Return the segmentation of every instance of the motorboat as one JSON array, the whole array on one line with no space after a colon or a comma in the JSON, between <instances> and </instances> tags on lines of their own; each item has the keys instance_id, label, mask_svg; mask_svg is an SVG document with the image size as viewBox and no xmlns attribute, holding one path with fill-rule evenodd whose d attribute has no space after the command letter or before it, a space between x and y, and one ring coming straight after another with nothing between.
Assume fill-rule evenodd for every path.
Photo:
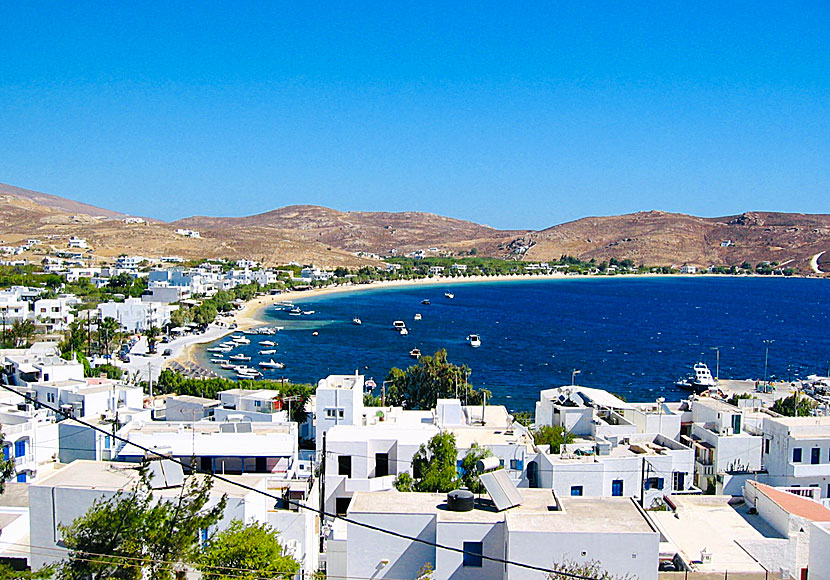
<instances>
[{"instance_id":1,"label":"motorboat","mask_svg":"<svg viewBox=\"0 0 830 580\"><path fill-rule=\"evenodd\" d=\"M408 329L404 327L399 329L399 334L402 336L408 335Z\"/></svg>"},{"instance_id":2,"label":"motorboat","mask_svg":"<svg viewBox=\"0 0 830 580\"><path fill-rule=\"evenodd\" d=\"M470 346L474 348L477 348L481 346L481 340L479 335L475 334L470 334L466 339Z\"/></svg>"},{"instance_id":3,"label":"motorboat","mask_svg":"<svg viewBox=\"0 0 830 580\"><path fill-rule=\"evenodd\" d=\"M355 316L352 320L352 323L355 325L362 325L362 321L360 318L356 317Z\"/></svg>"},{"instance_id":4,"label":"motorboat","mask_svg":"<svg viewBox=\"0 0 830 580\"><path fill-rule=\"evenodd\" d=\"M252 358L241 353L237 354L228 356L229 360L242 361L250 361L251 359Z\"/></svg>"},{"instance_id":5,"label":"motorboat","mask_svg":"<svg viewBox=\"0 0 830 580\"><path fill-rule=\"evenodd\" d=\"M413 358L418 359L422 356L421 351L417 348L412 348L414 349L410 350L409 355Z\"/></svg>"},{"instance_id":6,"label":"motorboat","mask_svg":"<svg viewBox=\"0 0 830 580\"><path fill-rule=\"evenodd\" d=\"M276 349L263 349L265 350L260 350L258 354L261 355L272 355L276 353Z\"/></svg>"},{"instance_id":7,"label":"motorboat","mask_svg":"<svg viewBox=\"0 0 830 580\"><path fill-rule=\"evenodd\" d=\"M414 320L417 321L418 321L422 320L422 316L420 313L416 313L414 316Z\"/></svg>"},{"instance_id":8,"label":"motorboat","mask_svg":"<svg viewBox=\"0 0 830 580\"><path fill-rule=\"evenodd\" d=\"M239 378L248 379L253 379L260 378L263 376L261 372L255 369L248 367L239 367L234 370Z\"/></svg>"},{"instance_id":9,"label":"motorboat","mask_svg":"<svg viewBox=\"0 0 830 580\"><path fill-rule=\"evenodd\" d=\"M224 363L220 364L220 368L226 370L232 370L238 368L236 367L238 366L228 362L222 362Z\"/></svg>"},{"instance_id":10,"label":"motorboat","mask_svg":"<svg viewBox=\"0 0 830 580\"><path fill-rule=\"evenodd\" d=\"M211 347L206 349L207 352L211 352L220 353L227 352L231 349L227 347L217 346L215 347Z\"/></svg>"},{"instance_id":11,"label":"motorboat","mask_svg":"<svg viewBox=\"0 0 830 580\"><path fill-rule=\"evenodd\" d=\"M235 337L231 340L235 343L239 345L244 344L250 344L250 339L243 337Z\"/></svg>"},{"instance_id":12,"label":"motorboat","mask_svg":"<svg viewBox=\"0 0 830 580\"><path fill-rule=\"evenodd\" d=\"M453 292L448 291L444 293L444 296L449 299L454 299L455 296Z\"/></svg>"},{"instance_id":13,"label":"motorboat","mask_svg":"<svg viewBox=\"0 0 830 580\"><path fill-rule=\"evenodd\" d=\"M693 373L686 377L679 380L675 383L677 387L693 391L696 393L700 393L711 388L717 387L717 382L713 377L707 365L701 362L699 362L693 365Z\"/></svg>"},{"instance_id":14,"label":"motorboat","mask_svg":"<svg viewBox=\"0 0 830 580\"><path fill-rule=\"evenodd\" d=\"M315 311L313 310L309 310L305 311L302 311L302 314L305 315L311 315L315 314Z\"/></svg>"},{"instance_id":15,"label":"motorboat","mask_svg":"<svg viewBox=\"0 0 830 580\"><path fill-rule=\"evenodd\" d=\"M258 363L258 367L259 366L263 368L274 369L284 369L286 365L280 362L276 362L272 359L268 361L262 361Z\"/></svg>"},{"instance_id":16,"label":"motorboat","mask_svg":"<svg viewBox=\"0 0 830 580\"><path fill-rule=\"evenodd\" d=\"M295 306L289 309L289 315L295 316L299 316L303 314L303 312L301 308Z\"/></svg>"},{"instance_id":17,"label":"motorboat","mask_svg":"<svg viewBox=\"0 0 830 580\"><path fill-rule=\"evenodd\" d=\"M425 299L421 301L421 304L426 305L430 305L431 303L429 299Z\"/></svg>"},{"instance_id":18,"label":"motorboat","mask_svg":"<svg viewBox=\"0 0 830 580\"><path fill-rule=\"evenodd\" d=\"M399 331L406 328L406 325L404 321L400 320L397 320L393 322L393 328L398 331Z\"/></svg>"},{"instance_id":19,"label":"motorboat","mask_svg":"<svg viewBox=\"0 0 830 580\"><path fill-rule=\"evenodd\" d=\"M274 341L265 340L259 342L259 345L268 347L272 347L276 346L276 343L272 342Z\"/></svg>"}]
</instances>

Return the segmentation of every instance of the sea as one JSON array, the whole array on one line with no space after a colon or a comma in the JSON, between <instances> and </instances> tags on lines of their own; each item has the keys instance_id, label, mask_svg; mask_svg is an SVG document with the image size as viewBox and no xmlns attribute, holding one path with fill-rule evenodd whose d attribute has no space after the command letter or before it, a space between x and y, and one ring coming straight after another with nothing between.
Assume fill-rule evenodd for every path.
<instances>
[{"instance_id":1,"label":"sea","mask_svg":"<svg viewBox=\"0 0 830 580\"><path fill-rule=\"evenodd\" d=\"M309 314L294 316L276 307L268 307L258 314L264 325L285 327L274 336L251 336L251 344L234 350L252 355L250 366L268 358L287 364L284 370L264 370L265 378L287 378L293 382L314 382L328 375L360 372L380 385L392 367L405 368L417 362L408 354L416 346L424 355L446 348L449 361L471 367L470 383L491 390L493 404L504 404L511 411L532 411L542 389L575 383L619 393L629 401L678 400L689 395L673 385L699 361L707 365L725 379L763 379L766 359L770 380L795 380L811 374L827 374L830 358L830 284L826 280L795 278L661 276L657 277L594 277L439 284L386 288L381 287L305 298L294 302ZM258 356L260 339L278 342L275 356ZM395 320L405 321L409 334L401 337L392 327ZM471 334L481 335L481 346L473 349L466 339ZM222 374L202 350L201 362ZM361 318L363 325L352 324L353 317Z\"/></svg>"}]
</instances>

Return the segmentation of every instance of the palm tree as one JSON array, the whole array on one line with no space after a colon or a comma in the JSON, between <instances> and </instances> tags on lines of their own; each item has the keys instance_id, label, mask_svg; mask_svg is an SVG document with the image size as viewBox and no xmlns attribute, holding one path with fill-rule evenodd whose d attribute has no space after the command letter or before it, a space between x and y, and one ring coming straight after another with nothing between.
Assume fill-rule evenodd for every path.
<instances>
[{"instance_id":1,"label":"palm tree","mask_svg":"<svg viewBox=\"0 0 830 580\"><path fill-rule=\"evenodd\" d=\"M105 353L109 357L111 357L111 347L121 329L120 325L116 319L111 317L107 317L98 324L99 340Z\"/></svg>"},{"instance_id":2,"label":"palm tree","mask_svg":"<svg viewBox=\"0 0 830 580\"><path fill-rule=\"evenodd\" d=\"M156 339L161 333L161 329L155 326L151 326L145 330L145 335L147 339L148 345L148 350L151 354L156 352Z\"/></svg>"}]
</instances>

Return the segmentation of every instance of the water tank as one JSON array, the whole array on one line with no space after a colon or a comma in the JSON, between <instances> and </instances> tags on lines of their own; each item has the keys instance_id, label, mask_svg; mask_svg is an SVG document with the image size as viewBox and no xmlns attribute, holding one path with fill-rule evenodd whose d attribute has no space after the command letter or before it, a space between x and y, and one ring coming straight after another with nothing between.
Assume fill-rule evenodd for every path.
<instances>
[{"instance_id":1,"label":"water tank","mask_svg":"<svg viewBox=\"0 0 830 580\"><path fill-rule=\"evenodd\" d=\"M476 468L477 472L483 473L497 469L500 467L500 459L497 457L487 457L477 461Z\"/></svg>"},{"instance_id":2,"label":"water tank","mask_svg":"<svg viewBox=\"0 0 830 580\"><path fill-rule=\"evenodd\" d=\"M450 491L447 496L447 508L451 511L461 512L472 511L474 508L474 494L468 490L463 490Z\"/></svg>"}]
</instances>

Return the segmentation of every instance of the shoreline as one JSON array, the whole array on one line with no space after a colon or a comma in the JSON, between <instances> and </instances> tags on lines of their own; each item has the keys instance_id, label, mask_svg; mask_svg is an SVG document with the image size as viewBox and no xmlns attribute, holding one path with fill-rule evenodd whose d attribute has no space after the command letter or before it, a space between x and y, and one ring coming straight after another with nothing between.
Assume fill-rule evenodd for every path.
<instances>
[{"instance_id":1,"label":"shoreline","mask_svg":"<svg viewBox=\"0 0 830 580\"><path fill-rule=\"evenodd\" d=\"M223 319L221 327L214 322L205 334L193 337L184 337L181 350L175 349L173 355L163 363L165 369L173 360L181 364L191 363L201 366L195 355L196 347L224 337L236 332L245 331L268 323L260 317L260 312L277 303L298 301L309 298L354 292L423 286L513 282L567 280L655 278L777 278L755 274L736 275L730 274L619 274L608 276L586 275L570 275L560 274L506 274L491 276L480 275L476 276L425 278L406 280L391 280L379 281L367 284L348 284L301 291L294 290L272 295L256 297L246 302L242 309ZM801 276L780 277L811 279L815 277ZM230 328L235 322L236 328Z\"/></svg>"}]
</instances>

